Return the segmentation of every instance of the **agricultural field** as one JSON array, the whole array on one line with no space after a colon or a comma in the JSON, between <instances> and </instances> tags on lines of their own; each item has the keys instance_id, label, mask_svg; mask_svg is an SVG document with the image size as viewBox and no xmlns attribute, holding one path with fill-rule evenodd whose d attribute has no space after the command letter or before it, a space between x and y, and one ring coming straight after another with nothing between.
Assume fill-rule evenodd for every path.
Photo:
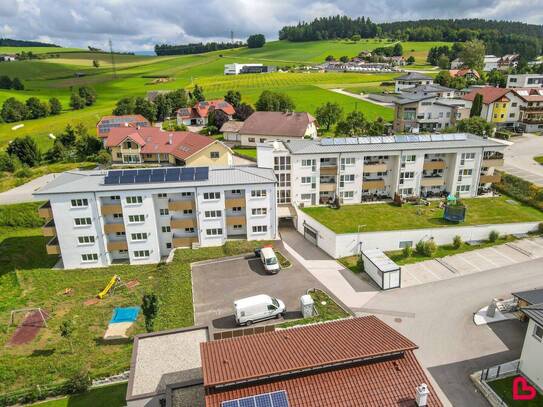
<instances>
[{"instance_id":1,"label":"agricultural field","mask_svg":"<svg viewBox=\"0 0 543 407\"><path fill-rule=\"evenodd\" d=\"M82 51L81 49L77 48L52 47L20 47L0 46L0 53L5 54L16 54L22 52L22 51L27 52L31 52L35 54L56 53L61 53L77 51Z\"/></svg>"}]
</instances>

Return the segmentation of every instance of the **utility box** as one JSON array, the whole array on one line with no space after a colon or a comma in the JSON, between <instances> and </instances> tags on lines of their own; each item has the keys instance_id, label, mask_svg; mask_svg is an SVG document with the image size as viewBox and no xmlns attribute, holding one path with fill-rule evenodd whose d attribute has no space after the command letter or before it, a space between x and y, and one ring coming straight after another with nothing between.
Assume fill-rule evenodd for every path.
<instances>
[{"instance_id":1,"label":"utility box","mask_svg":"<svg viewBox=\"0 0 543 407\"><path fill-rule=\"evenodd\" d=\"M389 258L381 251L377 249L368 249L361 252L361 254L364 266L364 272L367 274L377 283L380 288L384 290L401 287L401 268Z\"/></svg>"},{"instance_id":2,"label":"utility box","mask_svg":"<svg viewBox=\"0 0 543 407\"><path fill-rule=\"evenodd\" d=\"M313 298L309 295L302 295L300 299L301 308L303 317L307 318L315 316L314 307L314 302Z\"/></svg>"}]
</instances>

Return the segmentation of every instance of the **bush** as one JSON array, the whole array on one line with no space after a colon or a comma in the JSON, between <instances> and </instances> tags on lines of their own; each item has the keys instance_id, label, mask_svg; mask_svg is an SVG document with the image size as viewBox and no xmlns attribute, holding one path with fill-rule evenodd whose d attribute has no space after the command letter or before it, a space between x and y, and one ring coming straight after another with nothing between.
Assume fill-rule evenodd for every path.
<instances>
[{"instance_id":1,"label":"bush","mask_svg":"<svg viewBox=\"0 0 543 407\"><path fill-rule=\"evenodd\" d=\"M542 222L538 224L538 232L539 234L543 234L543 222Z\"/></svg>"},{"instance_id":2,"label":"bush","mask_svg":"<svg viewBox=\"0 0 543 407\"><path fill-rule=\"evenodd\" d=\"M453 246L455 249L459 249L461 246L463 242L462 241L461 236L457 235L453 237Z\"/></svg>"},{"instance_id":3,"label":"bush","mask_svg":"<svg viewBox=\"0 0 543 407\"><path fill-rule=\"evenodd\" d=\"M413 250L412 246L405 246L402 251L403 255L404 258L408 258L412 256L413 252Z\"/></svg>"},{"instance_id":4,"label":"bush","mask_svg":"<svg viewBox=\"0 0 543 407\"><path fill-rule=\"evenodd\" d=\"M36 141L29 136L15 138L7 147L7 153L18 158L23 164L30 166L34 166L38 164L40 160L40 152Z\"/></svg>"},{"instance_id":5,"label":"bush","mask_svg":"<svg viewBox=\"0 0 543 407\"><path fill-rule=\"evenodd\" d=\"M425 245L424 241L420 240L422 241L417 242L416 246L415 247L415 252L420 255L424 255L424 251Z\"/></svg>"},{"instance_id":6,"label":"bush","mask_svg":"<svg viewBox=\"0 0 543 407\"><path fill-rule=\"evenodd\" d=\"M32 174L32 172L29 167L25 166L22 167L13 173L16 178L27 178L31 176Z\"/></svg>"},{"instance_id":7,"label":"bush","mask_svg":"<svg viewBox=\"0 0 543 407\"><path fill-rule=\"evenodd\" d=\"M493 185L493 187L500 192L510 196L524 203L534 207L540 210L543 210L543 188L523 179L506 173L501 173L501 182Z\"/></svg>"},{"instance_id":8,"label":"bush","mask_svg":"<svg viewBox=\"0 0 543 407\"><path fill-rule=\"evenodd\" d=\"M495 242L499 237L499 233L497 231L493 230L494 231L491 231L489 235L489 239L487 239L491 242Z\"/></svg>"},{"instance_id":9,"label":"bush","mask_svg":"<svg viewBox=\"0 0 543 407\"><path fill-rule=\"evenodd\" d=\"M433 256L437 250L437 246L433 239L431 239L424 242L424 246L423 251L424 251L424 255L428 257L433 257Z\"/></svg>"},{"instance_id":10,"label":"bush","mask_svg":"<svg viewBox=\"0 0 543 407\"><path fill-rule=\"evenodd\" d=\"M365 268L362 255L359 255L358 259L357 260L357 270L360 272L364 272L365 270Z\"/></svg>"},{"instance_id":11,"label":"bush","mask_svg":"<svg viewBox=\"0 0 543 407\"><path fill-rule=\"evenodd\" d=\"M68 394L83 393L87 391L91 385L92 381L88 371L84 370L80 370L70 377L63 387L64 393Z\"/></svg>"},{"instance_id":12,"label":"bush","mask_svg":"<svg viewBox=\"0 0 543 407\"><path fill-rule=\"evenodd\" d=\"M94 161L96 161L98 163L106 165L110 164L112 160L111 154L107 151L106 150L102 150L95 156Z\"/></svg>"},{"instance_id":13,"label":"bush","mask_svg":"<svg viewBox=\"0 0 543 407\"><path fill-rule=\"evenodd\" d=\"M5 152L1 151L3 152L0 152L0 171L13 172L15 171L15 163L14 159L10 155Z\"/></svg>"}]
</instances>

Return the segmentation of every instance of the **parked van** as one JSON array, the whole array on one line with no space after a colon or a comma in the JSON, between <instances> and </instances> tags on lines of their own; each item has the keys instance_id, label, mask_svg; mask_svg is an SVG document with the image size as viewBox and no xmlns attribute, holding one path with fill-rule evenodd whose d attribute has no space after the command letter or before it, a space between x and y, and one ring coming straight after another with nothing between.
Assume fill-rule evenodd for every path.
<instances>
[{"instance_id":1,"label":"parked van","mask_svg":"<svg viewBox=\"0 0 543 407\"><path fill-rule=\"evenodd\" d=\"M267 246L260 249L255 249L255 255L259 256L266 271L272 274L277 274L280 270L280 266L277 257L274 252L272 247Z\"/></svg>"},{"instance_id":2,"label":"parked van","mask_svg":"<svg viewBox=\"0 0 543 407\"><path fill-rule=\"evenodd\" d=\"M281 300L267 295L262 294L234 301L235 316L238 325L250 325L254 322L274 318L278 318L286 312L285 304Z\"/></svg>"}]
</instances>

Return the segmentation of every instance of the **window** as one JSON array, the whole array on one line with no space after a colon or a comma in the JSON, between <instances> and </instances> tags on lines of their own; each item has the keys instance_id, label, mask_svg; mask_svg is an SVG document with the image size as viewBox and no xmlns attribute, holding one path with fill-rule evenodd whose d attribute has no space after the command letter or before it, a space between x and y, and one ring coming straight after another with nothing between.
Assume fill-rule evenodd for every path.
<instances>
[{"instance_id":1,"label":"window","mask_svg":"<svg viewBox=\"0 0 543 407\"><path fill-rule=\"evenodd\" d=\"M233 225L233 229L236 230L238 230L243 229L243 225Z\"/></svg>"},{"instance_id":2,"label":"window","mask_svg":"<svg viewBox=\"0 0 543 407\"><path fill-rule=\"evenodd\" d=\"M253 143L255 142L255 138L253 137L249 137L248 140L248 142Z\"/></svg>"},{"instance_id":3,"label":"window","mask_svg":"<svg viewBox=\"0 0 543 407\"><path fill-rule=\"evenodd\" d=\"M305 201L313 199L312 198L312 194L301 194L301 200L305 200Z\"/></svg>"},{"instance_id":4,"label":"window","mask_svg":"<svg viewBox=\"0 0 543 407\"><path fill-rule=\"evenodd\" d=\"M115 236L125 236L126 234L126 232L122 231L114 233L117 235Z\"/></svg>"},{"instance_id":5,"label":"window","mask_svg":"<svg viewBox=\"0 0 543 407\"><path fill-rule=\"evenodd\" d=\"M148 250L137 250L133 252L135 258L148 258L150 255L150 251Z\"/></svg>"},{"instance_id":6,"label":"window","mask_svg":"<svg viewBox=\"0 0 543 407\"><path fill-rule=\"evenodd\" d=\"M277 191L278 199L278 203L290 203L291 201L290 190L279 190Z\"/></svg>"},{"instance_id":7,"label":"window","mask_svg":"<svg viewBox=\"0 0 543 407\"><path fill-rule=\"evenodd\" d=\"M190 197L192 196L192 192L182 192L181 195L181 197Z\"/></svg>"},{"instance_id":8,"label":"window","mask_svg":"<svg viewBox=\"0 0 543 407\"><path fill-rule=\"evenodd\" d=\"M145 215L141 214L139 215L129 215L129 223L137 223L144 222L145 220Z\"/></svg>"},{"instance_id":9,"label":"window","mask_svg":"<svg viewBox=\"0 0 543 407\"><path fill-rule=\"evenodd\" d=\"M267 140L264 138L260 138L259 141L261 143L263 143Z\"/></svg>"},{"instance_id":10,"label":"window","mask_svg":"<svg viewBox=\"0 0 543 407\"><path fill-rule=\"evenodd\" d=\"M473 169L460 169L459 171L459 175L462 176L471 176L473 172Z\"/></svg>"},{"instance_id":11,"label":"window","mask_svg":"<svg viewBox=\"0 0 543 407\"><path fill-rule=\"evenodd\" d=\"M275 175L279 183L279 187L290 187L291 185L291 177L290 173L280 173Z\"/></svg>"},{"instance_id":12,"label":"window","mask_svg":"<svg viewBox=\"0 0 543 407\"><path fill-rule=\"evenodd\" d=\"M206 200L216 200L220 199L220 192L207 192L203 194L203 199Z\"/></svg>"},{"instance_id":13,"label":"window","mask_svg":"<svg viewBox=\"0 0 543 407\"><path fill-rule=\"evenodd\" d=\"M120 200L120 196L116 195L118 196L110 196L110 200Z\"/></svg>"},{"instance_id":14,"label":"window","mask_svg":"<svg viewBox=\"0 0 543 407\"><path fill-rule=\"evenodd\" d=\"M304 167L312 167L316 165L316 160L306 159L305 159L301 161L301 166Z\"/></svg>"},{"instance_id":15,"label":"window","mask_svg":"<svg viewBox=\"0 0 543 407\"><path fill-rule=\"evenodd\" d=\"M355 163L356 159L353 157L349 157L345 158L341 158L340 162L341 166L341 170L344 171L346 166L351 166L355 165Z\"/></svg>"},{"instance_id":16,"label":"window","mask_svg":"<svg viewBox=\"0 0 543 407\"><path fill-rule=\"evenodd\" d=\"M463 160L473 160L475 157L475 153L462 153L461 158Z\"/></svg>"},{"instance_id":17,"label":"window","mask_svg":"<svg viewBox=\"0 0 543 407\"><path fill-rule=\"evenodd\" d=\"M93 236L79 236L78 239L79 244L83 245L92 244L95 242L95 237Z\"/></svg>"},{"instance_id":18,"label":"window","mask_svg":"<svg viewBox=\"0 0 543 407\"><path fill-rule=\"evenodd\" d=\"M205 211L204 214L205 214L204 217L207 218L220 218L222 215L222 211L220 210L212 210L208 211Z\"/></svg>"},{"instance_id":19,"label":"window","mask_svg":"<svg viewBox=\"0 0 543 407\"><path fill-rule=\"evenodd\" d=\"M405 156L402 156L402 162L415 162L416 160L416 155L409 155Z\"/></svg>"},{"instance_id":20,"label":"window","mask_svg":"<svg viewBox=\"0 0 543 407\"><path fill-rule=\"evenodd\" d=\"M184 229L185 233L195 233L195 231L194 227L188 227L190 228L186 228Z\"/></svg>"},{"instance_id":21,"label":"window","mask_svg":"<svg viewBox=\"0 0 543 407\"><path fill-rule=\"evenodd\" d=\"M206 229L206 235L209 236L218 236L222 235L222 228L213 228L211 229Z\"/></svg>"},{"instance_id":22,"label":"window","mask_svg":"<svg viewBox=\"0 0 543 407\"><path fill-rule=\"evenodd\" d=\"M169 249L173 248L172 247L172 243L171 242L167 242L166 244L166 248Z\"/></svg>"},{"instance_id":23,"label":"window","mask_svg":"<svg viewBox=\"0 0 543 407\"><path fill-rule=\"evenodd\" d=\"M142 241L147 240L148 234L146 233L132 233L131 236L131 240L134 241Z\"/></svg>"},{"instance_id":24,"label":"window","mask_svg":"<svg viewBox=\"0 0 543 407\"><path fill-rule=\"evenodd\" d=\"M216 159L220 158L220 153L217 151L214 151L210 152L210 158L212 159Z\"/></svg>"},{"instance_id":25,"label":"window","mask_svg":"<svg viewBox=\"0 0 543 407\"><path fill-rule=\"evenodd\" d=\"M130 196L126 197L126 203L129 204L140 204L144 201L143 200L142 196Z\"/></svg>"},{"instance_id":26,"label":"window","mask_svg":"<svg viewBox=\"0 0 543 407\"><path fill-rule=\"evenodd\" d=\"M311 184L311 177L301 177L301 184Z\"/></svg>"},{"instance_id":27,"label":"window","mask_svg":"<svg viewBox=\"0 0 543 407\"><path fill-rule=\"evenodd\" d=\"M290 157L280 156L282 157L275 157L274 160L274 170L277 171L290 171L291 167L291 164Z\"/></svg>"},{"instance_id":28,"label":"window","mask_svg":"<svg viewBox=\"0 0 543 407\"><path fill-rule=\"evenodd\" d=\"M512 107L517 107L518 103L517 105L517 102L513 102L512 105Z\"/></svg>"},{"instance_id":29,"label":"window","mask_svg":"<svg viewBox=\"0 0 543 407\"><path fill-rule=\"evenodd\" d=\"M163 209L160 209L160 216L165 216L169 215L169 209L165 208L161 208Z\"/></svg>"},{"instance_id":30,"label":"window","mask_svg":"<svg viewBox=\"0 0 543 407\"><path fill-rule=\"evenodd\" d=\"M234 195L241 195L242 191L239 189L234 189L236 190L231 190L231 194Z\"/></svg>"},{"instance_id":31,"label":"window","mask_svg":"<svg viewBox=\"0 0 543 407\"><path fill-rule=\"evenodd\" d=\"M340 193L340 197L348 199L354 198L354 191L341 191Z\"/></svg>"},{"instance_id":32,"label":"window","mask_svg":"<svg viewBox=\"0 0 543 407\"><path fill-rule=\"evenodd\" d=\"M267 208L253 208L252 211L252 215L255 216L266 215L267 213Z\"/></svg>"},{"instance_id":33,"label":"window","mask_svg":"<svg viewBox=\"0 0 543 407\"><path fill-rule=\"evenodd\" d=\"M81 261L84 262L93 262L98 261L98 254L96 253L91 253L89 254L82 254L81 257Z\"/></svg>"},{"instance_id":34,"label":"window","mask_svg":"<svg viewBox=\"0 0 543 407\"><path fill-rule=\"evenodd\" d=\"M252 190L251 192L251 196L254 197L265 197L267 196L267 192L264 188L263 190Z\"/></svg>"},{"instance_id":35,"label":"window","mask_svg":"<svg viewBox=\"0 0 543 407\"><path fill-rule=\"evenodd\" d=\"M413 188L404 188L399 190L400 191L400 195L405 196L409 196L413 194Z\"/></svg>"},{"instance_id":36,"label":"window","mask_svg":"<svg viewBox=\"0 0 543 407\"><path fill-rule=\"evenodd\" d=\"M191 209L184 209L183 212L183 214L187 215L192 214L193 214L193 210Z\"/></svg>"},{"instance_id":37,"label":"window","mask_svg":"<svg viewBox=\"0 0 543 407\"><path fill-rule=\"evenodd\" d=\"M469 192L470 190L470 185L458 185L456 189L458 193L459 192Z\"/></svg>"},{"instance_id":38,"label":"window","mask_svg":"<svg viewBox=\"0 0 543 407\"><path fill-rule=\"evenodd\" d=\"M72 208L79 207L87 207L88 205L88 199L75 199L71 200L71 206Z\"/></svg>"},{"instance_id":39,"label":"window","mask_svg":"<svg viewBox=\"0 0 543 407\"><path fill-rule=\"evenodd\" d=\"M537 324L535 324L533 332L533 335L537 340L542 341L543 339L543 327L542 327Z\"/></svg>"},{"instance_id":40,"label":"window","mask_svg":"<svg viewBox=\"0 0 543 407\"><path fill-rule=\"evenodd\" d=\"M123 218L123 214L121 213L116 213L112 215L114 216L113 217L114 219Z\"/></svg>"},{"instance_id":41,"label":"window","mask_svg":"<svg viewBox=\"0 0 543 407\"><path fill-rule=\"evenodd\" d=\"M414 177L414 172L407 171L409 172L403 172L400 174L400 178L409 179L413 179Z\"/></svg>"},{"instance_id":42,"label":"window","mask_svg":"<svg viewBox=\"0 0 543 407\"><path fill-rule=\"evenodd\" d=\"M167 193L158 193L158 198L167 198Z\"/></svg>"},{"instance_id":43,"label":"window","mask_svg":"<svg viewBox=\"0 0 543 407\"><path fill-rule=\"evenodd\" d=\"M242 210L242 208L240 207L233 207L231 208L232 212L241 212Z\"/></svg>"},{"instance_id":44,"label":"window","mask_svg":"<svg viewBox=\"0 0 543 407\"><path fill-rule=\"evenodd\" d=\"M91 218L75 218L74 221L75 226L87 226L92 224L92 222Z\"/></svg>"},{"instance_id":45,"label":"window","mask_svg":"<svg viewBox=\"0 0 543 407\"><path fill-rule=\"evenodd\" d=\"M265 225L259 225L257 226L253 226L252 229L253 233L267 233L267 226Z\"/></svg>"},{"instance_id":46,"label":"window","mask_svg":"<svg viewBox=\"0 0 543 407\"><path fill-rule=\"evenodd\" d=\"M162 228L161 229L163 233L170 233L171 231L171 227L169 226L162 226Z\"/></svg>"}]
</instances>

